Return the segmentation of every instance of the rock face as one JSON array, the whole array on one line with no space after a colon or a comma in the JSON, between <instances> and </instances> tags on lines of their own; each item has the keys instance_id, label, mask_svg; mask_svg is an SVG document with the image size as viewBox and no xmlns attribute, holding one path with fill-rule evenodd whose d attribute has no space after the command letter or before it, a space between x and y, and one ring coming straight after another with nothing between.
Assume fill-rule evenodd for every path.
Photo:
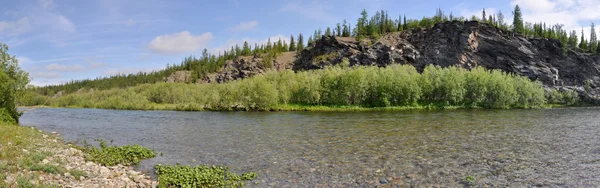
<instances>
[{"instance_id":1,"label":"rock face","mask_svg":"<svg viewBox=\"0 0 600 188\"><path fill-rule=\"evenodd\" d=\"M263 58L256 56L249 56L239 57L236 59L227 61L225 65L222 70L217 73L210 74L203 77L200 82L203 83L222 83L235 80L242 79L254 76L263 74L269 70L285 70L291 68L291 64L295 58L295 52L286 52L278 57L272 62L273 66L271 67L266 67Z\"/></svg>"},{"instance_id":2,"label":"rock face","mask_svg":"<svg viewBox=\"0 0 600 188\"><path fill-rule=\"evenodd\" d=\"M177 71L173 73L168 77L167 78L166 77L164 81L168 83L188 83L192 82L192 72L190 71Z\"/></svg>"},{"instance_id":3,"label":"rock face","mask_svg":"<svg viewBox=\"0 0 600 188\"><path fill-rule=\"evenodd\" d=\"M574 50L563 51L558 40L551 39L529 38L504 32L487 24L476 22L455 22L440 23L429 29L417 29L388 34L371 44L367 41L358 42L348 38L330 37L324 37L316 42L314 47L306 49L300 53L293 67L296 71L322 68L340 63L347 59L350 65L368 65L385 66L391 64L411 64L421 71L426 66L432 64L444 67L457 66L469 69L479 66L489 69L498 69L528 77L541 82L547 87L578 91L583 94L584 87L588 82L591 90L585 92L588 99L597 100L596 93L600 93L600 56L587 54Z\"/></svg>"}]
</instances>

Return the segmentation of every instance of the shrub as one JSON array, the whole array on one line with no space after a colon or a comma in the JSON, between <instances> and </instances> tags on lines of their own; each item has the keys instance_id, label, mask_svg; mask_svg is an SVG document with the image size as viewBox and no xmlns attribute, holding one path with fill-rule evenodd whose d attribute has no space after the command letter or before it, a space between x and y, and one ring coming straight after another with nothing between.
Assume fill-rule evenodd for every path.
<instances>
[{"instance_id":1,"label":"shrub","mask_svg":"<svg viewBox=\"0 0 600 188\"><path fill-rule=\"evenodd\" d=\"M155 166L156 174L158 175L159 187L204 187L208 188L217 187L241 187L244 185L244 181L249 181L257 177L257 174L252 172L243 174L241 176L230 172L227 167L215 166L208 167L204 165L194 167L177 165L173 166L167 165L159 165Z\"/></svg>"},{"instance_id":2,"label":"shrub","mask_svg":"<svg viewBox=\"0 0 600 188\"><path fill-rule=\"evenodd\" d=\"M141 160L149 158L155 157L155 153L151 150L147 148L137 145L129 145L117 147L118 146L108 146L103 140L99 140L100 144L100 148L87 145L84 150L86 154L84 159L91 161L99 163L106 166L111 166L120 164L123 165L131 165L138 164Z\"/></svg>"}]
</instances>

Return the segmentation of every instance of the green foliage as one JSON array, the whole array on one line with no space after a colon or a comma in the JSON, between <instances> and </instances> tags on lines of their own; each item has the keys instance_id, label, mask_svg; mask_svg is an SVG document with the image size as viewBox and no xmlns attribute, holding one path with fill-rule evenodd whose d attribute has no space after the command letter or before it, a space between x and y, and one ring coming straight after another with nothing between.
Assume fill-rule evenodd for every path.
<instances>
[{"instance_id":1,"label":"green foliage","mask_svg":"<svg viewBox=\"0 0 600 188\"><path fill-rule=\"evenodd\" d=\"M467 176L464 181L464 183L470 186L476 185L475 184L476 178L472 176Z\"/></svg>"},{"instance_id":2,"label":"green foliage","mask_svg":"<svg viewBox=\"0 0 600 188\"><path fill-rule=\"evenodd\" d=\"M29 81L27 73L20 69L17 58L8 54L8 46L0 42L0 121L9 122L16 122L18 123L21 113L18 112L15 104L21 95ZM6 114L14 120L7 120Z\"/></svg>"},{"instance_id":3,"label":"green foliage","mask_svg":"<svg viewBox=\"0 0 600 188\"><path fill-rule=\"evenodd\" d=\"M74 177L76 178L74 179L80 180L82 176L83 177L87 177L87 173L85 171L77 170L70 170L69 173Z\"/></svg>"},{"instance_id":4,"label":"green foliage","mask_svg":"<svg viewBox=\"0 0 600 188\"><path fill-rule=\"evenodd\" d=\"M15 119L12 116L7 109L3 108L0 108L0 123L16 124L17 123Z\"/></svg>"},{"instance_id":5,"label":"green foliage","mask_svg":"<svg viewBox=\"0 0 600 188\"><path fill-rule=\"evenodd\" d=\"M86 154L85 159L91 161L107 166L111 166L120 164L123 165L133 165L138 164L141 160L149 158L156 157L153 151L147 148L137 145L129 145L117 147L118 146L109 146L103 141L99 139L100 147L86 146L84 150Z\"/></svg>"},{"instance_id":6,"label":"green foliage","mask_svg":"<svg viewBox=\"0 0 600 188\"><path fill-rule=\"evenodd\" d=\"M524 31L524 27L522 15L520 8L518 5L516 5L513 12L513 26L514 32L519 33L523 33Z\"/></svg>"},{"instance_id":7,"label":"green foliage","mask_svg":"<svg viewBox=\"0 0 600 188\"><path fill-rule=\"evenodd\" d=\"M560 90L553 89L545 91L545 95L546 99L547 99L548 103L552 104L568 106L577 105L580 100L578 92L571 90Z\"/></svg>"},{"instance_id":8,"label":"green foliage","mask_svg":"<svg viewBox=\"0 0 600 188\"><path fill-rule=\"evenodd\" d=\"M220 84L201 84L197 85L170 83L146 84L131 88L78 93L52 99L47 103L57 106L74 106L121 109L164 109L187 110L234 110L238 109L253 110L275 110L282 105L292 104L307 105L378 107L415 107L420 106L441 108L450 107L479 108L534 108L542 106L547 103L542 85L538 82L532 82L527 78L494 70L490 71L479 67L470 70L454 67L443 68L438 66L427 66L421 74L411 65L394 65L383 68L375 67L358 67L336 66L320 70L307 71L295 73L291 71L269 72L262 76Z\"/></svg>"},{"instance_id":9,"label":"green foliage","mask_svg":"<svg viewBox=\"0 0 600 188\"><path fill-rule=\"evenodd\" d=\"M209 166L194 166L196 167L176 165L175 166L165 165L160 165L155 166L157 176L158 174L159 187L199 187L203 188L222 187L243 187L245 181L250 181L256 178L258 174L251 172L242 174L241 176L231 172L227 167L215 166L207 167Z\"/></svg>"},{"instance_id":10,"label":"green foliage","mask_svg":"<svg viewBox=\"0 0 600 188\"><path fill-rule=\"evenodd\" d=\"M30 178L29 177L25 177L21 176L17 178L17 187L20 188L34 188L35 186L34 184L30 182Z\"/></svg>"},{"instance_id":11,"label":"green foliage","mask_svg":"<svg viewBox=\"0 0 600 188\"><path fill-rule=\"evenodd\" d=\"M29 170L32 171L40 171L48 173L57 174L58 172L58 167L54 165L40 164L34 164L30 166L29 165Z\"/></svg>"}]
</instances>

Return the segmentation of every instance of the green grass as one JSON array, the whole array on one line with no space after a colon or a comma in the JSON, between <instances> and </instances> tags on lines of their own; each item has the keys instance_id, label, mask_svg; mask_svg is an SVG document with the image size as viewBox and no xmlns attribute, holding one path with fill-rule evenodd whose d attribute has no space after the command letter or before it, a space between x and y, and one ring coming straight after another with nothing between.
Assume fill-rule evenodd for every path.
<instances>
[{"instance_id":1,"label":"green grass","mask_svg":"<svg viewBox=\"0 0 600 188\"><path fill-rule=\"evenodd\" d=\"M82 176L83 177L87 177L87 173L85 171L77 170L70 170L69 173L74 177L75 177L76 180L80 180Z\"/></svg>"},{"instance_id":2,"label":"green grass","mask_svg":"<svg viewBox=\"0 0 600 188\"><path fill-rule=\"evenodd\" d=\"M185 166L177 165L173 166L169 165L159 165L155 166L156 174L158 175L159 187L200 187L204 188L217 187L243 187L244 182L257 178L257 174L252 172L240 175L230 172L227 167L215 166Z\"/></svg>"},{"instance_id":3,"label":"green grass","mask_svg":"<svg viewBox=\"0 0 600 188\"><path fill-rule=\"evenodd\" d=\"M120 164L123 165L134 165L139 163L142 159L152 158L156 156L154 152L147 148L137 145L115 146L108 146L104 141L100 140L100 147L86 146L84 150L86 154L84 159L91 161L107 166L111 166Z\"/></svg>"}]
</instances>

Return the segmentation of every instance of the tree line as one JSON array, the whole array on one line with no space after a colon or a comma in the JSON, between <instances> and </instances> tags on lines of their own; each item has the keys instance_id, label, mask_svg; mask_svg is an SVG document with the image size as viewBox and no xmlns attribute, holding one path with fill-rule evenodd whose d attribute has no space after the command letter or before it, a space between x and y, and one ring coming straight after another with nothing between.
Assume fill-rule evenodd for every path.
<instances>
[{"instance_id":1,"label":"tree line","mask_svg":"<svg viewBox=\"0 0 600 188\"><path fill-rule=\"evenodd\" d=\"M143 72L132 74L123 74L105 77L101 77L91 80L71 81L63 84L34 88L36 92L45 95L53 95L61 91L65 93L71 93L83 88L91 88L102 89L131 87L140 84L161 82L174 72L183 70L192 72L192 82L199 80L208 74L220 71L227 61L236 59L241 56L256 56L262 58L265 67L271 67L274 59L283 52L294 51L298 52L307 47L311 47L324 36L352 37L358 40L371 39L377 39L388 33L396 32L418 28L430 28L439 23L450 21L477 21L489 24L505 32L518 34L528 37L536 37L557 39L565 50L577 48L584 52L600 54L600 42L597 38L594 23L591 23L591 28L589 40L584 37L583 32L578 36L576 31L567 31L562 24L549 25L543 22L536 23L524 22L520 8L517 4L513 11L513 24L507 23L504 15L500 10L496 13L488 13L483 9L481 17L473 15L470 19L454 16L452 12L448 14L437 8L433 17L424 17L420 19L409 19L404 15L400 15L395 19L385 10L378 11L371 17L364 9L354 25L345 20L332 27L328 27L324 30L318 29L306 39L302 32L296 36L292 34L287 41L281 39L273 42L269 41L265 44L255 43L253 46L246 41L242 46L236 45L217 54L210 54L205 48L200 57L191 56L184 58L180 64L169 65L161 71Z\"/></svg>"}]
</instances>

